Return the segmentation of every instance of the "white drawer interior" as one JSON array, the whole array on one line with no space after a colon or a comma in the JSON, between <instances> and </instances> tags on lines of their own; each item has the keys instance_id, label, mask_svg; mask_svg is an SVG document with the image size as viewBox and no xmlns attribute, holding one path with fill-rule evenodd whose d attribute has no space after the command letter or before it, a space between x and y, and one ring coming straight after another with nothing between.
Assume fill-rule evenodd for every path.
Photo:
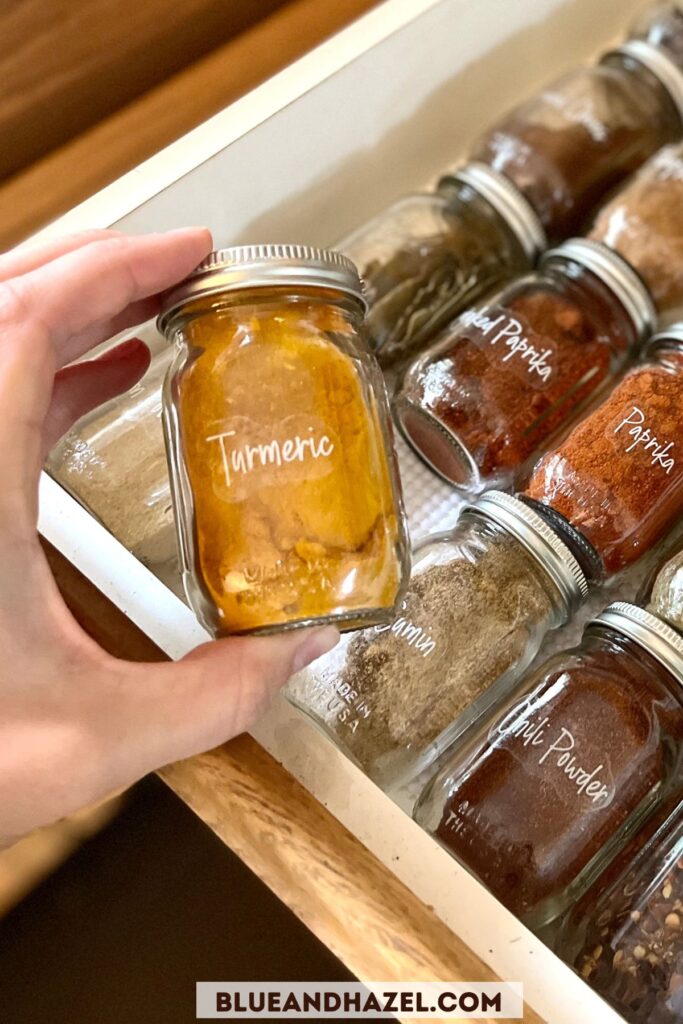
<instances>
[{"instance_id":1,"label":"white drawer interior","mask_svg":"<svg viewBox=\"0 0 683 1024\"><path fill-rule=\"evenodd\" d=\"M330 245L400 195L424 185L463 156L470 142L504 109L565 69L589 59L622 36L643 0L388 0L354 25L46 229L43 235L111 224L132 232L153 231L194 223L211 226L217 246L242 242L283 241ZM552 954L297 713L280 700L253 734L504 979L524 981L527 1001L546 1019L561 1024L582 1020L605 1024L621 1020ZM206 639L188 608L57 484L46 475L42 478L40 530L174 658ZM458 504L450 491L432 478L410 455L401 459L414 534L453 522ZM592 609L609 602L604 594L595 597ZM629 595L637 580L632 578L621 592Z\"/></svg>"}]
</instances>

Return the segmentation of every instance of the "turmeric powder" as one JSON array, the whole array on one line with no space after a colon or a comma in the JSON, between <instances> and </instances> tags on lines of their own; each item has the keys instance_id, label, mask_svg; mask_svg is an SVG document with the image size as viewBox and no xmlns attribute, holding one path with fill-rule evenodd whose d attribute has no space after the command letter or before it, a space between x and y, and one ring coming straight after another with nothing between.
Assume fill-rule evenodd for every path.
<instances>
[{"instance_id":1,"label":"turmeric powder","mask_svg":"<svg viewBox=\"0 0 683 1024\"><path fill-rule=\"evenodd\" d=\"M395 495L395 469L385 443L384 396L373 389L371 357L356 348L356 314L328 294L287 294L255 289L231 302L206 298L195 301L183 311L184 355L171 375L169 392L178 421L177 449L191 494L192 522L180 521L181 543L189 552L190 597L201 618L216 635L268 630L325 619L337 620L343 630L390 619L401 588L405 567L405 540L401 506Z\"/></svg>"}]
</instances>

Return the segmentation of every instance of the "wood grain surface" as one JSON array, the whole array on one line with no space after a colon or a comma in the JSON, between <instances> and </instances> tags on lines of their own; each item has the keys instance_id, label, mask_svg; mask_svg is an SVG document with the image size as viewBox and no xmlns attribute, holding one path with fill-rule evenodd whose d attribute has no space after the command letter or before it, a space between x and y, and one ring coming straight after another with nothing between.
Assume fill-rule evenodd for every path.
<instances>
[{"instance_id":1,"label":"wood grain surface","mask_svg":"<svg viewBox=\"0 0 683 1024\"><path fill-rule=\"evenodd\" d=\"M0 185L0 250L12 246L158 151L374 6L378 0L295 0L252 28L71 142Z\"/></svg>"}]
</instances>

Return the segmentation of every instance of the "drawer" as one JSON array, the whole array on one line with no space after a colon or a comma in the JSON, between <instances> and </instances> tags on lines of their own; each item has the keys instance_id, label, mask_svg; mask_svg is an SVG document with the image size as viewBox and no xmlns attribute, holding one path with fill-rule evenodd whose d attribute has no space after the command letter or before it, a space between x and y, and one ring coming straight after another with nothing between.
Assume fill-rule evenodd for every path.
<instances>
[{"instance_id":1,"label":"drawer","mask_svg":"<svg viewBox=\"0 0 683 1024\"><path fill-rule=\"evenodd\" d=\"M460 157L480 131L505 108L563 70L592 57L622 35L642 0L417 0L388 0L349 28L50 226L42 236L107 225L132 232L156 231L187 224L209 224L217 246L267 240L330 245L400 195L425 185ZM456 934L499 978L523 981L527 1003L542 1019L557 1024L613 1024L622 1020L413 822L402 806L382 793L299 714L281 699L253 731L254 738ZM39 530L171 657L180 657L207 638L189 609L53 478L42 474ZM458 509L451 493L405 454L402 459L413 536L452 522ZM315 870L302 859L300 871Z\"/></svg>"}]
</instances>

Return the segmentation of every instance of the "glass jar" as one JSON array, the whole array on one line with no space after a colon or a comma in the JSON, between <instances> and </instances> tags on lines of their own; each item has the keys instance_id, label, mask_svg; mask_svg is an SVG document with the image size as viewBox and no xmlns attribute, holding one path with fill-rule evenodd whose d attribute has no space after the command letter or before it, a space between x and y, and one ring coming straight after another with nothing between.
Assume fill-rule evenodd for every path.
<instances>
[{"instance_id":1,"label":"glass jar","mask_svg":"<svg viewBox=\"0 0 683 1024\"><path fill-rule=\"evenodd\" d=\"M513 684L537 653L544 634L566 622L587 594L586 579L570 550L533 510L510 495L490 492L464 508L453 532L429 538L414 552L412 577L397 619L343 639L336 649L290 681L285 691L289 700L309 715L357 765L382 787L391 788L423 770L473 721Z\"/></svg>"},{"instance_id":2,"label":"glass jar","mask_svg":"<svg viewBox=\"0 0 683 1024\"><path fill-rule=\"evenodd\" d=\"M656 306L660 324L664 326L683 317L683 143L661 149L641 170L600 212L589 237L606 244L625 258L646 283Z\"/></svg>"},{"instance_id":3,"label":"glass jar","mask_svg":"<svg viewBox=\"0 0 683 1024\"><path fill-rule=\"evenodd\" d=\"M625 568L654 547L679 520L683 499L683 419L679 413L683 405L683 324L655 336L648 347L645 361L629 372L606 399L580 423L558 447L543 457L532 473L525 495L558 512L593 545L603 564L604 573L611 575Z\"/></svg>"},{"instance_id":4,"label":"glass jar","mask_svg":"<svg viewBox=\"0 0 683 1024\"><path fill-rule=\"evenodd\" d=\"M659 620L636 606L619 603L611 606L586 628L580 647L555 655L527 676L509 703L457 748L424 790L416 806L415 819L531 928L539 928L560 915L582 894L635 831L679 783L683 730L683 638Z\"/></svg>"},{"instance_id":5,"label":"glass jar","mask_svg":"<svg viewBox=\"0 0 683 1024\"><path fill-rule=\"evenodd\" d=\"M367 321L371 345L383 367L390 367L417 351L432 334L482 295L529 268L545 245L544 232L531 207L509 181L484 165L471 164L452 175L440 193L405 196L338 245L359 267L370 305Z\"/></svg>"},{"instance_id":6,"label":"glass jar","mask_svg":"<svg viewBox=\"0 0 683 1024\"><path fill-rule=\"evenodd\" d=\"M408 572L406 533L383 380L363 337L363 291L354 265L340 254L301 246L259 245L223 250L208 257L190 277L167 296L159 326L176 345L176 355L164 385L164 422L183 576L189 602L205 626L216 635L273 631L331 621L344 630L390 620Z\"/></svg>"},{"instance_id":7,"label":"glass jar","mask_svg":"<svg viewBox=\"0 0 683 1024\"><path fill-rule=\"evenodd\" d=\"M485 134L473 151L472 159L486 163L507 176L527 198L539 216L551 242L582 232L590 214L603 197L663 146L681 137L683 110L683 78L677 67L660 50L641 41L632 41L605 55L599 64L572 71L517 108Z\"/></svg>"},{"instance_id":8,"label":"glass jar","mask_svg":"<svg viewBox=\"0 0 683 1024\"><path fill-rule=\"evenodd\" d=\"M537 271L507 286L484 305L463 314L408 368L394 401L395 420L408 443L438 474L460 490L471 493L490 487L507 488L518 478L533 457L550 446L554 434L566 428L605 385L611 382L653 327L656 315L644 285L624 261L600 244L576 238L545 254Z\"/></svg>"},{"instance_id":9,"label":"glass jar","mask_svg":"<svg viewBox=\"0 0 683 1024\"><path fill-rule=\"evenodd\" d=\"M631 38L644 41L660 50L673 61L683 70L683 9L680 3L674 2L656 3L642 14L634 25L630 33Z\"/></svg>"},{"instance_id":10,"label":"glass jar","mask_svg":"<svg viewBox=\"0 0 683 1024\"><path fill-rule=\"evenodd\" d=\"M643 605L652 613L657 615L683 634L683 547L679 538L672 549L667 551L647 579L639 596L639 603Z\"/></svg>"},{"instance_id":11,"label":"glass jar","mask_svg":"<svg viewBox=\"0 0 683 1024\"><path fill-rule=\"evenodd\" d=\"M630 846L623 857L623 871L604 888L601 879L564 922L556 947L559 955L572 967L631 1024L681 1024L683 1020L683 831L683 808L681 804L635 853Z\"/></svg>"}]
</instances>

